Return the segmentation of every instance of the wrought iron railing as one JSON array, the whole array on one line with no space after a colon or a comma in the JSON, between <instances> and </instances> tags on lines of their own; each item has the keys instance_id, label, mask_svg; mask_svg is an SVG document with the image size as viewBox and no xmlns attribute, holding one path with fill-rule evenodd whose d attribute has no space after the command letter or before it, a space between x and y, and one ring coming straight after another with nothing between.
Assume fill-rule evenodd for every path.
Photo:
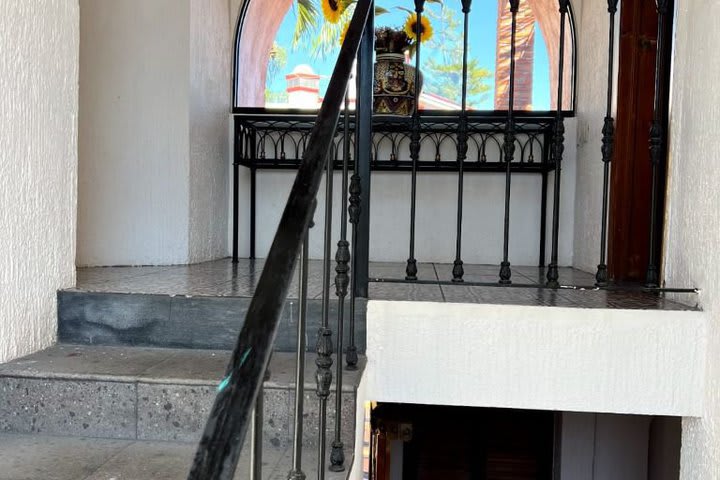
<instances>
[{"instance_id":1,"label":"wrought iron railing","mask_svg":"<svg viewBox=\"0 0 720 480\"><path fill-rule=\"evenodd\" d=\"M248 428L252 427L251 478L259 480L261 474L262 388L284 301L299 257L300 282L293 463L288 479L305 479L302 464L302 432L308 254L308 236L323 170L326 176L323 264L322 322L317 336L316 391L319 401L318 478L325 478L327 407L332 385L333 350L347 357L336 362L335 425L329 469L337 472L345 468L344 443L341 437L342 379L344 369L357 368L358 359L354 341L355 297L366 293L368 277L369 183L371 170L409 170L411 179L409 245L404 279L373 279L377 281L426 282L418 277L415 241L417 174L421 171L458 172L456 235L452 281L447 283L500 286L528 286L513 284L509 250L511 181L516 173L538 173L544 175L542 198L545 202L548 172L553 172L551 253L545 288L559 288L558 251L560 220L560 187L565 138L563 101L564 53L569 0L557 0L560 14L557 104L554 112L543 115L514 112L516 19L522 0L508 0L511 14L511 46L508 111L485 114L467 111L467 38L471 0L461 0L464 22L464 53L461 108L458 113L420 112L416 101L410 118L385 117L373 119L373 1L358 1L319 115L297 112L279 113L256 109L235 111L235 235L233 256L237 260L238 168L248 166L253 174L250 188L254 189L257 169L298 169L297 175L225 376L220 385L189 478L195 480L232 479ZM465 174L470 171L502 173L505 178L503 252L496 283L465 282L462 252L463 196ZM613 155L614 123L612 119L614 24L619 0L607 0L609 16L608 99L601 152L604 169L601 248L595 288L616 288L608 285L606 261L607 207L609 195L609 166ZM333 170L342 170L340 234L335 261L335 293L338 301L336 342L333 346L330 313ZM653 171L652 216L657 217L659 196L657 176L662 158L663 132L660 115L658 79L650 148ZM657 235L654 222L650 234L651 259L647 271L647 289L660 292L656 268ZM350 112L346 92L356 54L357 58L357 111ZM662 45L667 1L657 0L660 37L657 44ZM349 295L349 345L343 346L344 306ZM422 16L425 0L415 0L415 14ZM540 265L544 265L544 235L541 240ZM420 65L421 53L419 46L415 51L415 66ZM662 54L657 54L658 73L662 66ZM348 241L347 222L353 228Z\"/></svg>"},{"instance_id":2,"label":"wrought iron railing","mask_svg":"<svg viewBox=\"0 0 720 480\"><path fill-rule=\"evenodd\" d=\"M370 170L388 172L412 172L414 164L417 172L429 173L458 172L458 239L461 235L464 173L505 173L509 166L512 174L528 174L541 176L539 193L540 207L539 266L545 265L548 179L556 167L551 150L553 132L556 119L550 112L516 112L515 133L515 155L509 164L504 161L503 139L505 120L499 112L466 112L463 122L456 112L421 112L419 132L420 153L415 163L410 156L411 118L375 116L372 125ZM237 185L240 167L248 168L250 173L249 210L250 257L255 258L258 226L257 209L258 199L257 176L261 170L293 170L298 168L312 127L312 117L306 113L248 108L236 110L234 115L236 144L234 177ZM350 114L343 118L343 127L337 130L330 152L336 171L343 168L345 142L352 152L357 148L355 117ZM238 259L239 224L237 220L233 222L233 258ZM234 192L234 219L240 218L239 191ZM349 167L354 169L355 163L351 156ZM343 131L346 119L348 135ZM458 133L463 128L463 137ZM458 155L463 152L462 161Z\"/></svg>"}]
</instances>

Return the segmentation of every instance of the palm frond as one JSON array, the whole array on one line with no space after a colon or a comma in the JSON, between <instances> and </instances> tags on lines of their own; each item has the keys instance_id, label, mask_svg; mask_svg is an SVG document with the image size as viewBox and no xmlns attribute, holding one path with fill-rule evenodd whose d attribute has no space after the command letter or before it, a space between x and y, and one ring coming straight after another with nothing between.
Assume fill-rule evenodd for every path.
<instances>
[{"instance_id":1,"label":"palm frond","mask_svg":"<svg viewBox=\"0 0 720 480\"><path fill-rule=\"evenodd\" d=\"M294 50L297 47L302 39L308 36L311 31L316 28L319 16L318 13L319 11L317 6L313 0L297 0L296 9L296 27L293 35L292 46Z\"/></svg>"}]
</instances>

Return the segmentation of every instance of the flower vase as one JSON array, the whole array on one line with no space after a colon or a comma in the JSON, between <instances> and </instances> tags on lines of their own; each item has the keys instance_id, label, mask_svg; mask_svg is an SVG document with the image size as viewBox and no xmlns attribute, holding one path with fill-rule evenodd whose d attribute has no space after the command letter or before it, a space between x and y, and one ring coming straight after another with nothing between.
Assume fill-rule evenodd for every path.
<instances>
[{"instance_id":1,"label":"flower vase","mask_svg":"<svg viewBox=\"0 0 720 480\"><path fill-rule=\"evenodd\" d=\"M417 90L415 84L416 70L414 66L407 64L403 53L377 53L376 57L374 77L374 89L373 106L375 114L387 114L408 116L413 114L418 93L422 88L422 75L420 79L420 84Z\"/></svg>"}]
</instances>

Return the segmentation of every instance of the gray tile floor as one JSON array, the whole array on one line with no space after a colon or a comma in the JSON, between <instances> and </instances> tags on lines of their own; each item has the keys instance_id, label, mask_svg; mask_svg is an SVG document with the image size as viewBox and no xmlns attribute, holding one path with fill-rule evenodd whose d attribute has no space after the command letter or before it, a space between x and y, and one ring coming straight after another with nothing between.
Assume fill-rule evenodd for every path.
<instances>
[{"instance_id":1,"label":"gray tile floor","mask_svg":"<svg viewBox=\"0 0 720 480\"><path fill-rule=\"evenodd\" d=\"M191 443L118 440L78 437L64 437L41 435L0 434L0 480L180 480L186 478L197 445ZM290 465L291 449L279 449L267 444L263 449L263 478L269 480L286 480ZM316 476L316 451L306 450L304 454L305 473L311 478ZM249 478L249 463L248 456L244 450L234 479L241 480ZM341 473L328 472L325 477L331 480L346 479L347 472Z\"/></svg>"},{"instance_id":2,"label":"gray tile floor","mask_svg":"<svg viewBox=\"0 0 720 480\"><path fill-rule=\"evenodd\" d=\"M675 297L679 302L667 300L661 295L638 291L595 290L593 274L567 267L560 268L560 281L564 288L553 290L541 288L545 282L545 270L531 266L514 266L512 279L516 287L453 285L444 284L452 279L452 265L439 263L419 263L418 277L423 283L396 283L373 281L369 287L369 298L379 300L400 300L523 305L590 308L664 309L671 310L696 308L696 294L683 294ZM78 268L77 289L85 291L200 296L220 296L249 297L253 295L265 260L242 259L234 265L229 258L192 265L157 267L104 267ZM494 265L479 265L465 264L465 282L496 284L499 268ZM404 279L405 263L386 263L372 262L370 266L370 279ZM322 261L310 261L308 290L310 298L319 298L322 293ZM297 298L297 278L290 287L290 298Z\"/></svg>"}]
</instances>

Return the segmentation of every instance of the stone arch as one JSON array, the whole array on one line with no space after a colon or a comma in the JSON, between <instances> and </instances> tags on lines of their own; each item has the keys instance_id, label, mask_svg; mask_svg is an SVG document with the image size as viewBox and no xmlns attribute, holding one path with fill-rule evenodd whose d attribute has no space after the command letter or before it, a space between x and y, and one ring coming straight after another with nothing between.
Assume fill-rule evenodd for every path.
<instances>
[{"instance_id":1,"label":"stone arch","mask_svg":"<svg viewBox=\"0 0 720 480\"><path fill-rule=\"evenodd\" d=\"M235 33L234 80L234 105L246 107L263 107L267 68L267 58L281 24L292 5L293 0L283 0L261 1L242 0L237 8L238 14Z\"/></svg>"}]
</instances>

